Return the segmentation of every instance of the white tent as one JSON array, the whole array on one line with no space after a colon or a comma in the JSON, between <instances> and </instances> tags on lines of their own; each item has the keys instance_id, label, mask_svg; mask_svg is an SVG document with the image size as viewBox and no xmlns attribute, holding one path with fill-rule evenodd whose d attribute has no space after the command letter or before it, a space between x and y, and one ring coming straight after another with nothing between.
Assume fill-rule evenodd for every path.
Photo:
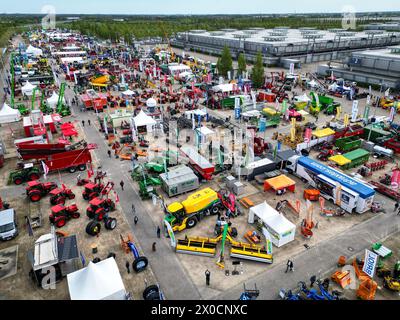
<instances>
[{"instance_id":1,"label":"white tent","mask_svg":"<svg viewBox=\"0 0 400 320\"><path fill-rule=\"evenodd\" d=\"M209 136L212 140L212 136L215 135L215 132L207 127L205 126L201 126L200 128L196 128L196 130L199 136L197 137L200 138L200 143L202 143L203 144L208 142L209 140Z\"/></svg>"},{"instance_id":2,"label":"white tent","mask_svg":"<svg viewBox=\"0 0 400 320\"><path fill-rule=\"evenodd\" d=\"M21 120L21 115L19 111L20 110L14 109L12 108L5 103L4 104L1 110L0 111L0 123L2 124L7 123L16 122Z\"/></svg>"},{"instance_id":3,"label":"white tent","mask_svg":"<svg viewBox=\"0 0 400 320\"><path fill-rule=\"evenodd\" d=\"M26 53L29 54L33 55L34 56L39 56L43 55L43 51L41 49L33 47L32 45L28 45L30 46L26 49Z\"/></svg>"},{"instance_id":4,"label":"white tent","mask_svg":"<svg viewBox=\"0 0 400 320\"><path fill-rule=\"evenodd\" d=\"M36 87L36 86L32 84L28 81L27 81L25 85L21 88L23 96L24 95L31 96L33 95L33 91Z\"/></svg>"},{"instance_id":5,"label":"white tent","mask_svg":"<svg viewBox=\"0 0 400 320\"><path fill-rule=\"evenodd\" d=\"M135 93L135 92L129 89L127 90L123 92L122 91L122 95L126 97L130 97L136 94Z\"/></svg>"},{"instance_id":6,"label":"white tent","mask_svg":"<svg viewBox=\"0 0 400 320\"><path fill-rule=\"evenodd\" d=\"M294 240L295 234L296 226L282 215L276 210L269 205L265 202L251 208L249 212L248 222L252 224L255 222L255 216L262 222L263 226L262 230L264 235L268 238L268 235L270 235L271 241L275 246L280 247Z\"/></svg>"},{"instance_id":7,"label":"white tent","mask_svg":"<svg viewBox=\"0 0 400 320\"><path fill-rule=\"evenodd\" d=\"M312 100L307 96L306 92L305 94L298 96L297 95L294 99L294 102L308 102Z\"/></svg>"},{"instance_id":8,"label":"white tent","mask_svg":"<svg viewBox=\"0 0 400 320\"><path fill-rule=\"evenodd\" d=\"M313 78L311 81L307 82L308 86L312 88L319 87L319 85Z\"/></svg>"},{"instance_id":9,"label":"white tent","mask_svg":"<svg viewBox=\"0 0 400 320\"><path fill-rule=\"evenodd\" d=\"M153 98L149 98L146 102L146 106L149 107L155 107L157 105L157 101Z\"/></svg>"},{"instance_id":10,"label":"white tent","mask_svg":"<svg viewBox=\"0 0 400 320\"><path fill-rule=\"evenodd\" d=\"M228 92L233 91L233 84L220 84L218 85L217 85L211 88L215 92Z\"/></svg>"},{"instance_id":11,"label":"white tent","mask_svg":"<svg viewBox=\"0 0 400 320\"><path fill-rule=\"evenodd\" d=\"M134 122L136 128L143 126L147 126L146 127L147 132L152 132L152 130L153 126L157 123L153 118L149 116L142 110L141 110L137 116L133 118Z\"/></svg>"},{"instance_id":12,"label":"white tent","mask_svg":"<svg viewBox=\"0 0 400 320\"><path fill-rule=\"evenodd\" d=\"M47 100L48 105L52 108L55 109L55 108L57 104L59 99L59 95L57 93L53 92L52 96L49 98ZM65 98L63 98L63 103L65 103Z\"/></svg>"},{"instance_id":13,"label":"white tent","mask_svg":"<svg viewBox=\"0 0 400 320\"><path fill-rule=\"evenodd\" d=\"M88 266L75 272L68 274L67 277L69 292L71 300L125 300L126 292L118 267L114 258L112 257L94 264L93 262L89 262Z\"/></svg>"}]
</instances>

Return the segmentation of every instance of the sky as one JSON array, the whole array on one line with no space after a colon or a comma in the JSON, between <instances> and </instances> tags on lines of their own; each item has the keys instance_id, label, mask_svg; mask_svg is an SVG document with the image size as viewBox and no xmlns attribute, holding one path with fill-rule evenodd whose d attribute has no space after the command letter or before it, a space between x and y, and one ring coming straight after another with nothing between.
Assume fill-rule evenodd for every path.
<instances>
[{"instance_id":1,"label":"sky","mask_svg":"<svg viewBox=\"0 0 400 320\"><path fill-rule=\"evenodd\" d=\"M42 7L48 4L55 7L56 13L65 14L228 14L283 13L342 12L344 6L353 6L357 12L374 11L400 11L400 0L300 0L196 0L80 0L28 0L6 1L2 0L0 4L0 13L41 13Z\"/></svg>"}]
</instances>

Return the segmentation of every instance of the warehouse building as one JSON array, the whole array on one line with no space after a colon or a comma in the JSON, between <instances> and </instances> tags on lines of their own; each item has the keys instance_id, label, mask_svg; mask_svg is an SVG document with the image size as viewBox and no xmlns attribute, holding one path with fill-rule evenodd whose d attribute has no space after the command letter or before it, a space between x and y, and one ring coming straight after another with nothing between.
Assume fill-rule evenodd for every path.
<instances>
[{"instance_id":1,"label":"warehouse building","mask_svg":"<svg viewBox=\"0 0 400 320\"><path fill-rule=\"evenodd\" d=\"M320 65L318 68L318 74L323 75L329 75L333 72L335 77L343 78L350 81L372 85L378 85L400 90L400 46L395 46L384 49L376 50L370 50L352 53L350 57L344 61L344 67L330 67L327 65Z\"/></svg>"},{"instance_id":2,"label":"warehouse building","mask_svg":"<svg viewBox=\"0 0 400 320\"><path fill-rule=\"evenodd\" d=\"M341 59L353 51L369 48L377 48L400 44L400 33L375 30L368 30L361 32L347 31L343 29L331 29L324 31L306 27L298 29L291 29L287 27L277 27L273 29L251 28L246 30L224 29L217 31L193 30L178 34L171 42L174 47L215 55L220 55L225 44L229 47L233 56L237 58L240 53L244 52L248 60L253 61L258 51L262 52L265 65L286 65L292 63L294 58L296 64Z\"/></svg>"}]
</instances>

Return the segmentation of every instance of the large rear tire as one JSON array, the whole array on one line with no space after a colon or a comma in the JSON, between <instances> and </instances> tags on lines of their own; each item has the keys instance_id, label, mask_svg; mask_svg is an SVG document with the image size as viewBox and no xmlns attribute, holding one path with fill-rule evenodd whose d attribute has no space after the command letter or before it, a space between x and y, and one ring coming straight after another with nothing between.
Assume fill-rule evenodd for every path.
<instances>
[{"instance_id":1,"label":"large rear tire","mask_svg":"<svg viewBox=\"0 0 400 320\"><path fill-rule=\"evenodd\" d=\"M15 177L14 176L13 181L15 185L20 185L24 182L23 178L18 176L19 177Z\"/></svg>"},{"instance_id":2,"label":"large rear tire","mask_svg":"<svg viewBox=\"0 0 400 320\"><path fill-rule=\"evenodd\" d=\"M100 233L101 229L101 227L100 223L94 220L92 221L90 221L86 227L86 233L92 236L96 236Z\"/></svg>"},{"instance_id":3,"label":"large rear tire","mask_svg":"<svg viewBox=\"0 0 400 320\"><path fill-rule=\"evenodd\" d=\"M132 262L132 267L135 272L138 273L142 272L143 271L147 268L148 264L148 260L146 257L142 256L134 260L133 264Z\"/></svg>"},{"instance_id":4,"label":"large rear tire","mask_svg":"<svg viewBox=\"0 0 400 320\"><path fill-rule=\"evenodd\" d=\"M38 190L34 190L29 193L29 197L32 203L33 202L37 202L41 200L41 192Z\"/></svg>"},{"instance_id":5,"label":"large rear tire","mask_svg":"<svg viewBox=\"0 0 400 320\"><path fill-rule=\"evenodd\" d=\"M70 173L75 173L77 169L76 167L69 167L68 170Z\"/></svg>"},{"instance_id":6,"label":"large rear tire","mask_svg":"<svg viewBox=\"0 0 400 320\"><path fill-rule=\"evenodd\" d=\"M194 217L190 218L189 218L186 223L187 228L193 228L197 223L197 219Z\"/></svg>"},{"instance_id":7,"label":"large rear tire","mask_svg":"<svg viewBox=\"0 0 400 320\"><path fill-rule=\"evenodd\" d=\"M117 221L116 218L109 218L105 220L105 228L108 230L113 230L115 229L117 225Z\"/></svg>"},{"instance_id":8,"label":"large rear tire","mask_svg":"<svg viewBox=\"0 0 400 320\"><path fill-rule=\"evenodd\" d=\"M82 164L78 166L78 170L81 171L85 171L86 169L86 165L84 164Z\"/></svg>"},{"instance_id":9,"label":"large rear tire","mask_svg":"<svg viewBox=\"0 0 400 320\"><path fill-rule=\"evenodd\" d=\"M29 175L29 180L32 181L38 180L40 177L38 173L34 172Z\"/></svg>"},{"instance_id":10,"label":"large rear tire","mask_svg":"<svg viewBox=\"0 0 400 320\"><path fill-rule=\"evenodd\" d=\"M160 298L159 289L157 285L149 285L143 292L143 299L146 300L160 300Z\"/></svg>"},{"instance_id":11,"label":"large rear tire","mask_svg":"<svg viewBox=\"0 0 400 320\"><path fill-rule=\"evenodd\" d=\"M66 222L66 218L64 217L60 217L60 218L55 220L55 224L57 228L61 228L61 227L65 226Z\"/></svg>"}]
</instances>

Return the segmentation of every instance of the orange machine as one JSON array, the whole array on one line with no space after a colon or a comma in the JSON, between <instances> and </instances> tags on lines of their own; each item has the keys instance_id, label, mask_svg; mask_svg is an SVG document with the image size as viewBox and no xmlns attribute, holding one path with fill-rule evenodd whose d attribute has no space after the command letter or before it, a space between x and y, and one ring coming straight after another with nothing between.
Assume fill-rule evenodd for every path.
<instances>
[{"instance_id":1,"label":"orange machine","mask_svg":"<svg viewBox=\"0 0 400 320\"><path fill-rule=\"evenodd\" d=\"M361 283L357 291L357 298L364 300L374 300L377 287L377 283L371 279L369 278L367 279Z\"/></svg>"},{"instance_id":2,"label":"orange machine","mask_svg":"<svg viewBox=\"0 0 400 320\"><path fill-rule=\"evenodd\" d=\"M304 199L312 201L318 201L320 195L320 191L315 189L306 189L303 194L304 198Z\"/></svg>"},{"instance_id":3,"label":"orange machine","mask_svg":"<svg viewBox=\"0 0 400 320\"><path fill-rule=\"evenodd\" d=\"M336 282L338 284L343 288L344 288L350 284L351 283L350 272L348 271L336 271L331 277L332 281Z\"/></svg>"},{"instance_id":4,"label":"orange machine","mask_svg":"<svg viewBox=\"0 0 400 320\"><path fill-rule=\"evenodd\" d=\"M362 270L364 263L363 261L362 264L358 264L357 261L356 257L353 261L352 265L353 265L357 278L362 282L371 278L364 272Z\"/></svg>"},{"instance_id":5,"label":"orange machine","mask_svg":"<svg viewBox=\"0 0 400 320\"><path fill-rule=\"evenodd\" d=\"M346 263L346 257L344 256L340 256L338 260L337 265L339 267L343 267Z\"/></svg>"},{"instance_id":6,"label":"orange machine","mask_svg":"<svg viewBox=\"0 0 400 320\"><path fill-rule=\"evenodd\" d=\"M249 230L244 236L246 240L253 244L257 244L261 242L261 238L259 234L255 231L253 231Z\"/></svg>"}]
</instances>

